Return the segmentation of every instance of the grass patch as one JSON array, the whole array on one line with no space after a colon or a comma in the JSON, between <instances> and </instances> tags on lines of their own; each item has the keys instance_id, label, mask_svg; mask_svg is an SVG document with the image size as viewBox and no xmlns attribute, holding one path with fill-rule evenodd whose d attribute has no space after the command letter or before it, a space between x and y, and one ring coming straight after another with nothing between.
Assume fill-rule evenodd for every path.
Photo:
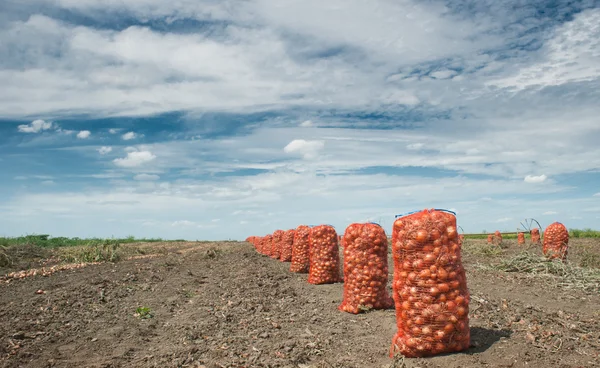
<instances>
[{"instance_id":1,"label":"grass patch","mask_svg":"<svg viewBox=\"0 0 600 368\"><path fill-rule=\"evenodd\" d=\"M46 234L41 235L29 235L18 237L0 237L0 244L6 247L11 246L31 245L43 248L75 247L80 246L91 246L102 245L107 241L114 241L120 244L126 244L142 242L146 243L155 242L161 242L166 241L160 238L135 238L133 235L125 238L112 238L108 239L98 238L86 238L84 239L76 237L71 238L63 237L52 237Z\"/></svg>"},{"instance_id":2,"label":"grass patch","mask_svg":"<svg viewBox=\"0 0 600 368\"><path fill-rule=\"evenodd\" d=\"M584 229L569 229L569 234L570 238L600 238L600 231L589 229L591 228L588 228Z\"/></svg>"},{"instance_id":3,"label":"grass patch","mask_svg":"<svg viewBox=\"0 0 600 368\"><path fill-rule=\"evenodd\" d=\"M531 252L525 251L510 258L502 260L499 264L491 266L494 269L506 272L513 272L526 273L538 276L554 276L559 285L564 287L582 289L588 291L600 291L600 269L581 267L571 265L571 264L556 260L552 261Z\"/></svg>"},{"instance_id":4,"label":"grass patch","mask_svg":"<svg viewBox=\"0 0 600 368\"><path fill-rule=\"evenodd\" d=\"M465 241L462 246L462 251L468 254L489 257L494 257L502 255L504 253L502 245L484 244L480 244L474 243L467 241Z\"/></svg>"},{"instance_id":5,"label":"grass patch","mask_svg":"<svg viewBox=\"0 0 600 368\"><path fill-rule=\"evenodd\" d=\"M0 245L0 267L7 267L12 266L12 259L8 254L6 251L7 249L7 247L3 245Z\"/></svg>"},{"instance_id":6,"label":"grass patch","mask_svg":"<svg viewBox=\"0 0 600 368\"><path fill-rule=\"evenodd\" d=\"M101 243L93 243L88 245L71 247L59 250L58 258L62 261L69 263L109 262L114 262L119 260L122 258L121 245L117 240L106 240Z\"/></svg>"},{"instance_id":7,"label":"grass patch","mask_svg":"<svg viewBox=\"0 0 600 368\"><path fill-rule=\"evenodd\" d=\"M138 317L142 319L147 319L152 318L154 314L153 313L151 309L147 307L137 307L135 315Z\"/></svg>"}]
</instances>

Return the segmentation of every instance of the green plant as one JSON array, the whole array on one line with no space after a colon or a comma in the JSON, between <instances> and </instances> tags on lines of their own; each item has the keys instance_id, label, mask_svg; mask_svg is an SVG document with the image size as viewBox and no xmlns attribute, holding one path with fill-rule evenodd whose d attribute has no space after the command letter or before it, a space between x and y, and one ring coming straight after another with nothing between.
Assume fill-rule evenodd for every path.
<instances>
[{"instance_id":1,"label":"green plant","mask_svg":"<svg viewBox=\"0 0 600 368\"><path fill-rule=\"evenodd\" d=\"M7 248L5 245L1 244L0 245L0 267L5 267L10 266L12 265L12 261L11 257L8 256L7 251L6 253Z\"/></svg>"},{"instance_id":2,"label":"green plant","mask_svg":"<svg viewBox=\"0 0 600 368\"><path fill-rule=\"evenodd\" d=\"M136 316L142 319L148 319L153 317L153 313L151 309L147 307L138 307L136 310Z\"/></svg>"}]
</instances>

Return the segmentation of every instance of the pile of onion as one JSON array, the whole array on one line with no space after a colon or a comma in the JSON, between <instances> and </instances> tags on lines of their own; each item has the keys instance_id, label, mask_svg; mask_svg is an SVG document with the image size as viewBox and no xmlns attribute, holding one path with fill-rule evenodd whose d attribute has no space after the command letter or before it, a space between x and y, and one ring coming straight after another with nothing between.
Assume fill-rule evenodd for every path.
<instances>
[{"instance_id":1,"label":"pile of onion","mask_svg":"<svg viewBox=\"0 0 600 368\"><path fill-rule=\"evenodd\" d=\"M493 236L494 238L493 234L488 234L487 239L487 243L490 244L493 242Z\"/></svg>"},{"instance_id":2,"label":"pile of onion","mask_svg":"<svg viewBox=\"0 0 600 368\"><path fill-rule=\"evenodd\" d=\"M544 232L543 243L543 247L542 249L545 256L550 259L559 259L564 260L567 258L568 250L569 234L567 228L562 223L554 222L547 227Z\"/></svg>"},{"instance_id":3,"label":"pile of onion","mask_svg":"<svg viewBox=\"0 0 600 368\"><path fill-rule=\"evenodd\" d=\"M343 301L338 309L346 312L355 314L372 309L387 309L392 307L394 303L387 291L388 265L388 240L384 230L379 225L370 223L364 224L355 223L348 226L343 237L344 249L344 288Z\"/></svg>"},{"instance_id":4,"label":"pile of onion","mask_svg":"<svg viewBox=\"0 0 600 368\"><path fill-rule=\"evenodd\" d=\"M525 244L525 236L523 232L519 232L518 235L518 244L523 245L521 244Z\"/></svg>"},{"instance_id":5,"label":"pile of onion","mask_svg":"<svg viewBox=\"0 0 600 368\"><path fill-rule=\"evenodd\" d=\"M292 250L292 256L290 268L290 272L301 273L308 273L309 269L309 237L311 229L305 225L301 225L296 228L294 236Z\"/></svg>"},{"instance_id":6,"label":"pile of onion","mask_svg":"<svg viewBox=\"0 0 600 368\"><path fill-rule=\"evenodd\" d=\"M277 230L273 233L272 238L272 247L269 255L273 259L280 259L281 251L281 245L283 238L283 236L285 232L282 230Z\"/></svg>"},{"instance_id":7,"label":"pile of onion","mask_svg":"<svg viewBox=\"0 0 600 368\"><path fill-rule=\"evenodd\" d=\"M285 231L281 242L280 261L285 262L291 262L292 258L293 247L293 243L295 231L295 229L292 229Z\"/></svg>"},{"instance_id":8,"label":"pile of onion","mask_svg":"<svg viewBox=\"0 0 600 368\"><path fill-rule=\"evenodd\" d=\"M540 233L538 228L535 228L531 230L531 240L532 244L540 244Z\"/></svg>"},{"instance_id":9,"label":"pile of onion","mask_svg":"<svg viewBox=\"0 0 600 368\"><path fill-rule=\"evenodd\" d=\"M468 316L470 296L468 291L465 273L461 258L461 246L458 238L455 215L438 210L424 210L419 212L396 219L393 226L392 245L394 264L393 296L395 303L398 331L394 337L390 353L391 357L397 352L407 357L422 357L465 350L470 346L469 320Z\"/></svg>"},{"instance_id":10,"label":"pile of onion","mask_svg":"<svg viewBox=\"0 0 600 368\"><path fill-rule=\"evenodd\" d=\"M329 225L319 225L311 229L309 239L309 273L308 282L311 284L327 284L336 283L342 281L340 274L339 248L338 247L337 234L334 228Z\"/></svg>"}]
</instances>

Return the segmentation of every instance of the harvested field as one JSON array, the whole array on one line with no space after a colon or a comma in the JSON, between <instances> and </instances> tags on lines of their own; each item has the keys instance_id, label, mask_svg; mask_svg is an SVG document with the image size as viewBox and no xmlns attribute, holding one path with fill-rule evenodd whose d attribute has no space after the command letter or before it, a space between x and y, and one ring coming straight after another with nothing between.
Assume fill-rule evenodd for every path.
<instances>
[{"instance_id":1,"label":"harvested field","mask_svg":"<svg viewBox=\"0 0 600 368\"><path fill-rule=\"evenodd\" d=\"M290 274L288 265L258 254L249 243L233 242L156 243L140 245L152 256L59 271L45 277L38 275L21 279L5 279L0 286L0 367L394 367L600 367L600 291L595 281L599 271L594 262L600 254L600 239L572 239L569 268L560 277L541 268L506 268L507 260L530 264L536 257L523 258L524 247L515 240L505 240L502 248L491 248L482 240L466 240L463 253L472 300L470 310L472 345L466 352L424 359L389 359L388 353L395 326L394 309L355 315L340 312L337 308L342 300L343 284L309 285L306 274ZM47 254L30 252L35 253L36 261L20 262L18 252L10 251L11 264L1 269L4 274L23 267L41 267ZM541 249L529 248L530 254L541 255Z\"/></svg>"}]
</instances>

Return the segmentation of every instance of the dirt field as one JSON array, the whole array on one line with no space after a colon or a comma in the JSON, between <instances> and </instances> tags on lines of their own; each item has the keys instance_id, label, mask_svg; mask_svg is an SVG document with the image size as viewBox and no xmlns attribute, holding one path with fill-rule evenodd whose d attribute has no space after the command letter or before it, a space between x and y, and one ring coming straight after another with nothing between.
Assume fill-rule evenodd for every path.
<instances>
[{"instance_id":1,"label":"dirt field","mask_svg":"<svg viewBox=\"0 0 600 368\"><path fill-rule=\"evenodd\" d=\"M37 276L1 283L0 291L0 367L401 367L600 367L600 291L595 287L585 289L548 276L533 276L526 273L497 271L487 267L522 250L514 242L500 254L487 254L477 250L484 242L466 241L464 259L472 299L470 307L472 347L465 352L425 359L389 359L388 353L392 337L396 330L394 310L376 311L353 316L336 310L342 298L343 284L313 286L306 282L307 275L288 273L289 263L282 263L260 256L248 243L177 243L159 256L97 265L59 272L47 277ZM571 243L574 264L582 258L582 250L600 252L600 241L574 239ZM141 306L147 314L143 318L135 313Z\"/></svg>"}]
</instances>

